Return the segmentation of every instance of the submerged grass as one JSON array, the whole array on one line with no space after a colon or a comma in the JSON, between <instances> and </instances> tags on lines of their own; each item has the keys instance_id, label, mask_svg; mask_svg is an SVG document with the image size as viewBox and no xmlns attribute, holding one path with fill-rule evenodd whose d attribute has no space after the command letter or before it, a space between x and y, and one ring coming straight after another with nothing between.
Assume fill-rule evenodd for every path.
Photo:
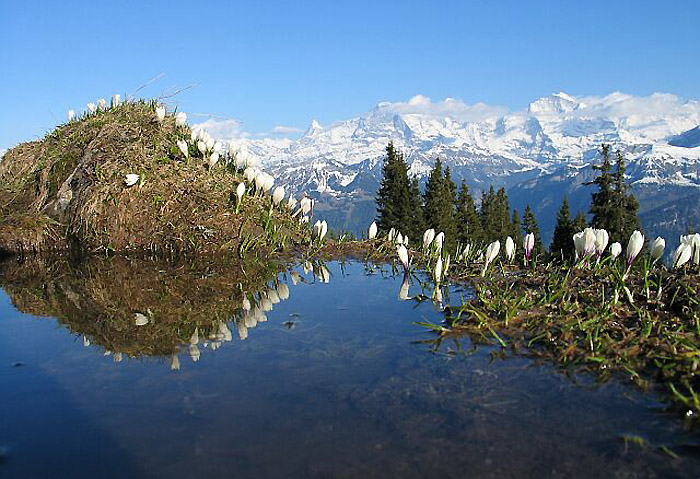
<instances>
[{"instance_id":1,"label":"submerged grass","mask_svg":"<svg viewBox=\"0 0 700 479\"><path fill-rule=\"evenodd\" d=\"M90 252L123 252L136 250L172 254L192 251L209 253L283 250L308 238L308 228L291 217L291 212L281 208L270 209L270 197L247 195L237 214L233 193L236 186L243 178L239 171L221 161L211 168L194 145L190 144L187 157L177 149L176 140L190 140L191 131L187 125L177 126L172 115L159 122L155 112L155 101L137 101L98 111L58 127L41 140L22 144L8 151L0 163L0 252L27 253L74 248ZM124 184L125 174L140 174L139 184L129 188Z\"/></svg>"}]
</instances>

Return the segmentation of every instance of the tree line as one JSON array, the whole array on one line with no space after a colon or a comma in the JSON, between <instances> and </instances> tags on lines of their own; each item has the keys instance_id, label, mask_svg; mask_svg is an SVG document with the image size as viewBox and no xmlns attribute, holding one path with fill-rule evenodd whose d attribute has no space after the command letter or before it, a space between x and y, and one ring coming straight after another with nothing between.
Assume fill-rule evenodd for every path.
<instances>
[{"instance_id":1,"label":"tree line","mask_svg":"<svg viewBox=\"0 0 700 479\"><path fill-rule=\"evenodd\" d=\"M590 222L581 210L573 218L565 196L557 215L553 238L548 251L544 249L536 216L528 203L521 218L517 209L511 210L505 188L496 189L492 186L481 194L478 206L467 184L462 180L458 190L452 179L449 166L443 167L441 159L437 158L422 193L417 176L409 177L407 164L403 154L389 142L382 168L382 180L376 198L378 228L386 233L393 227L415 241L422 237L424 231L429 228L444 232L447 247L454 247L456 243L482 245L498 240L502 242L509 236L517 241L526 234L533 233L535 237L535 254L541 257L546 255L555 260L571 260L575 254L572 236L588 226L607 229L611 240L624 243L634 229L640 229L637 202L624 178L625 160L621 153L617 151L614 168L609 145L603 145L601 149L602 163L593 167L600 173L590 184L598 188L593 193L589 212L591 216Z\"/></svg>"}]
</instances>

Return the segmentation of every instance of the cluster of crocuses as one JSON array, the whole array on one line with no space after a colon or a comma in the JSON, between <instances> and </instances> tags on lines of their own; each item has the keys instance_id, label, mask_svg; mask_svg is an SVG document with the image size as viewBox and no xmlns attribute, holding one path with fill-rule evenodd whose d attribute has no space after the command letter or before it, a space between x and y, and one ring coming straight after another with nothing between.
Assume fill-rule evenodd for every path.
<instances>
[{"instance_id":1,"label":"cluster of crocuses","mask_svg":"<svg viewBox=\"0 0 700 479\"><path fill-rule=\"evenodd\" d=\"M313 226L312 231L312 241L316 241L320 244L323 240L328 230L328 226L326 221L324 219L323 221L317 220Z\"/></svg>"},{"instance_id":2,"label":"cluster of crocuses","mask_svg":"<svg viewBox=\"0 0 700 479\"><path fill-rule=\"evenodd\" d=\"M599 262L608 244L609 238L608 232L604 229L585 228L584 230L575 234L573 238L577 259L583 266L595 256ZM672 267L676 269L683 267L692 259L695 266L700 265L700 234L680 236L680 244L672 254ZM625 273L622 278L628 277L633 263L643 248L645 241L644 234L636 230L630 235L625 252ZM666 246L666 240L659 236L649 244L649 258L652 264L657 263L663 256ZM622 245L618 242L613 242L609 248L611 261L615 261L622 252Z\"/></svg>"},{"instance_id":3,"label":"cluster of crocuses","mask_svg":"<svg viewBox=\"0 0 700 479\"><path fill-rule=\"evenodd\" d=\"M96 103L90 102L87 105L87 109L84 115L90 115L94 114L98 112L107 110L107 106L105 98L99 98ZM116 94L112 96L110 108L117 108L120 104L120 94ZM67 115L69 123L76 119L76 114L74 109L69 109Z\"/></svg>"}]
</instances>

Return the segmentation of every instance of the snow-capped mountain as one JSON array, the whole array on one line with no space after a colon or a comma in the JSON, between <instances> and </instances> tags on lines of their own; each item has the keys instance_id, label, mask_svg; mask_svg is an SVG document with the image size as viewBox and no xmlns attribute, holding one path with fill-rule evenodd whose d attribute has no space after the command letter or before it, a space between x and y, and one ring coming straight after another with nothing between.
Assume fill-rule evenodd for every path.
<instances>
[{"instance_id":1,"label":"snow-capped mountain","mask_svg":"<svg viewBox=\"0 0 700 479\"><path fill-rule=\"evenodd\" d=\"M482 104L470 105L451 99L435 102L418 95L407 102L378 104L373 110L359 117L325 126L313 121L304 135L295 140L281 139L246 140L250 151L260 159L265 169L296 190L310 193L320 198L321 210L334 226L361 232L371 220L375 210L361 202L372 202L381 176L381 159L390 140L406 157L412 174L425 178L437 156L451 167L455 182L465 180L476 194L490 186L506 186L514 206L522 211L527 202L537 211L546 239L563 194L569 194L575 206L586 212L590 189L581 185L593 176L591 165L599 160L599 145L607 143L620 150L628 161L627 173L635 191L643 201L640 210L647 229L655 230L652 219L643 216L664 206L664 199L700 198L700 101L684 101L671 94L655 94L645 97L614 93L604 97L575 97L562 92L534 101L525 110L507 113L503 109ZM674 228L664 227L663 231L681 231L689 226L698 227L698 208L690 203L682 215L675 219ZM667 209L663 215L667 224L671 214Z\"/></svg>"}]
</instances>

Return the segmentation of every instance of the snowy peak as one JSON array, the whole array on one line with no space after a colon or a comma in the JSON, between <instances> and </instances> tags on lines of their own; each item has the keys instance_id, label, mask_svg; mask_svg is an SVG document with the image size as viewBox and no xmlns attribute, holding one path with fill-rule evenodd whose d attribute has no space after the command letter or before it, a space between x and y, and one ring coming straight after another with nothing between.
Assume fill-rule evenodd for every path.
<instances>
[{"instance_id":1,"label":"snowy peak","mask_svg":"<svg viewBox=\"0 0 700 479\"><path fill-rule=\"evenodd\" d=\"M541 98L529 104L527 111L528 115L537 116L559 115L575 111L585 106L575 98L563 92L559 92L548 97Z\"/></svg>"},{"instance_id":2,"label":"snowy peak","mask_svg":"<svg viewBox=\"0 0 700 479\"><path fill-rule=\"evenodd\" d=\"M323 128L314 118L306 131L303 136L306 137L313 137L318 135L323 129Z\"/></svg>"}]
</instances>

